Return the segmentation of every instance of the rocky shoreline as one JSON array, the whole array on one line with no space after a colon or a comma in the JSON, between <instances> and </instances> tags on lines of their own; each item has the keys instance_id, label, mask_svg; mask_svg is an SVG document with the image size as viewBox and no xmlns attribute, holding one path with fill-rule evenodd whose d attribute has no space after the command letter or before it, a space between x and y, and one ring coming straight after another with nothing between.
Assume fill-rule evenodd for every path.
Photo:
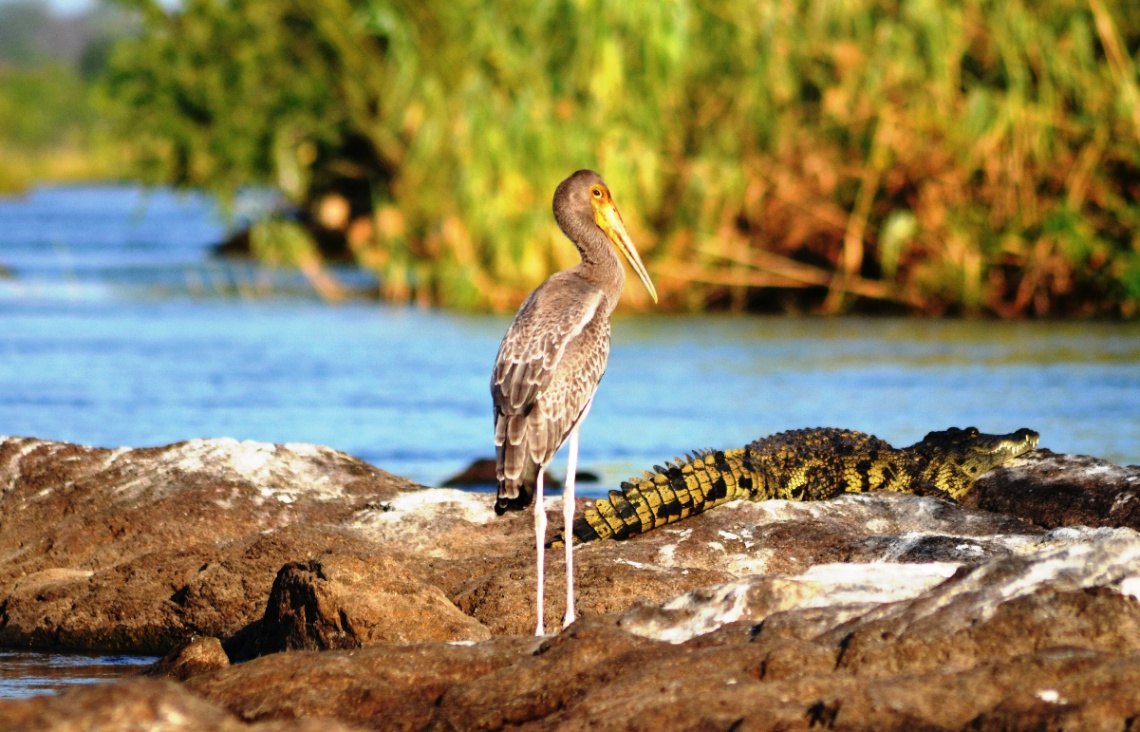
<instances>
[{"instance_id":1,"label":"rocky shoreline","mask_svg":"<svg viewBox=\"0 0 1140 732\"><path fill-rule=\"evenodd\" d=\"M121 729L134 726L160 730L681 729L701 730L1130 729L1140 721L1140 468L1037 450L983 476L962 506L927 497L879 493L815 502L732 503L632 540L583 546L576 554L581 620L558 635L533 639L533 523L527 513L495 517L490 494L426 488L325 447L199 439L159 448L107 450L27 438L0 438L0 647L165 654L143 677L0 704L0 730ZM560 552L548 555L547 627L559 628L562 575ZM552 527L560 526L560 500L547 504Z\"/></svg>"}]
</instances>

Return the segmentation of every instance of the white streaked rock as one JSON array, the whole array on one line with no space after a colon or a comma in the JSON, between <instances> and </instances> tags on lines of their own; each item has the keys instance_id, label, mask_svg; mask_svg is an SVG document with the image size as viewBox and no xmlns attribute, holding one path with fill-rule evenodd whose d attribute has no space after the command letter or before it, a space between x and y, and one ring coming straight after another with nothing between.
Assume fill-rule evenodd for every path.
<instances>
[{"instance_id":1,"label":"white streaked rock","mask_svg":"<svg viewBox=\"0 0 1140 732\"><path fill-rule=\"evenodd\" d=\"M1053 531L1031 551L1025 548L1015 556L995 558L971 568L952 563L899 564L890 562L819 564L796 576L753 576L715 587L695 590L662 605L660 613L631 613L621 626L635 634L677 644L737 621L761 622L773 613L802 608L830 608L836 611L832 619L836 625L858 617L866 621L895 617L901 625L913 623L954 603L958 606L954 617L976 622L988 620L1000 605L1048 586L1062 592L1105 586L1140 599L1140 534L1129 529L1093 530L1082 528Z\"/></svg>"}]
</instances>

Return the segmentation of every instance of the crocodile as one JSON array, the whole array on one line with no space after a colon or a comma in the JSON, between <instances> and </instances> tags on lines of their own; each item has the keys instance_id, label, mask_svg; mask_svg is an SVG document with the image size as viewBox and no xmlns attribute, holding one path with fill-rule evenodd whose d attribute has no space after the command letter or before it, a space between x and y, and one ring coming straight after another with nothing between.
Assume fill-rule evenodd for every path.
<instances>
[{"instance_id":1,"label":"crocodile","mask_svg":"<svg viewBox=\"0 0 1140 732\"><path fill-rule=\"evenodd\" d=\"M621 484L621 491L610 491L608 499L600 499L573 523L572 535L575 544L611 539L623 540L736 499L759 501L770 499L802 500L826 500L847 492L856 493L883 490L933 496L956 502L965 497L981 474L1036 447L1040 434L1025 428L1003 435L984 434L973 428L933 431L912 446L897 449L879 438L861 432L832 428L790 430L754 441L741 449L697 451ZM548 546L565 546L564 534L559 534Z\"/></svg>"}]
</instances>

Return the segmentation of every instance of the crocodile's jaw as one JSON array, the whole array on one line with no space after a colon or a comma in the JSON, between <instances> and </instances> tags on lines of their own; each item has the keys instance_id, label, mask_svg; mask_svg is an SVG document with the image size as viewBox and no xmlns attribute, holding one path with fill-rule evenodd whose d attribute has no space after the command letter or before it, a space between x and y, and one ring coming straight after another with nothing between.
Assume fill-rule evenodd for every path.
<instances>
[{"instance_id":1,"label":"crocodile's jaw","mask_svg":"<svg viewBox=\"0 0 1140 732\"><path fill-rule=\"evenodd\" d=\"M968 453L962 459L971 475L977 477L1013 458L1035 449L1039 440L1039 433L1023 427L1013 434L1002 436L985 436L989 440L979 440L968 445Z\"/></svg>"},{"instance_id":2,"label":"crocodile's jaw","mask_svg":"<svg viewBox=\"0 0 1140 732\"><path fill-rule=\"evenodd\" d=\"M970 427L965 429L951 428L944 431L930 433L913 447L931 460L931 464L953 464L968 476L975 478L1011 459L1036 448L1040 434L1024 427L1013 433L1002 435L980 434L976 428Z\"/></svg>"}]
</instances>

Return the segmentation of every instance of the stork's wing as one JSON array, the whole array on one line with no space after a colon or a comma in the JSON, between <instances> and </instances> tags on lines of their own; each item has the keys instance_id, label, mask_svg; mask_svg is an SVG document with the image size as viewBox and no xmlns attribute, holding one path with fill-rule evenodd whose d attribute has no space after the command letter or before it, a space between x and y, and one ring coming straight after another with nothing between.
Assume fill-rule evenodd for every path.
<instances>
[{"instance_id":1,"label":"stork's wing","mask_svg":"<svg viewBox=\"0 0 1140 732\"><path fill-rule=\"evenodd\" d=\"M590 324L605 299L599 289L576 277L559 278L554 276L533 292L523 304L501 343L492 376L491 388L497 422L500 415L525 414L531 409L539 393L547 388L560 365L568 344Z\"/></svg>"},{"instance_id":2,"label":"stork's wing","mask_svg":"<svg viewBox=\"0 0 1140 732\"><path fill-rule=\"evenodd\" d=\"M589 402L605 368L609 344L608 311L602 291L575 276L558 273L527 298L503 340L493 372L491 387L494 406L495 437L499 496L495 510L518 509L530 505L537 471L551 459Z\"/></svg>"}]
</instances>

